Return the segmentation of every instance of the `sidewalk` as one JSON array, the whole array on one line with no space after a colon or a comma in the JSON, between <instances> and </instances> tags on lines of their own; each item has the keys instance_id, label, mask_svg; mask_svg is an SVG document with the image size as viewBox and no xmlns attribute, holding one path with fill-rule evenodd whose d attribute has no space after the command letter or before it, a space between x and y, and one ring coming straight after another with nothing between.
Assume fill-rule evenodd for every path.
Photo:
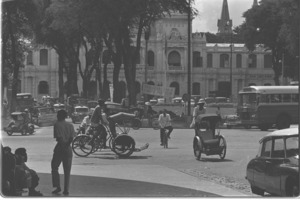
<instances>
[{"instance_id":1,"label":"sidewalk","mask_svg":"<svg viewBox=\"0 0 300 200\"><path fill-rule=\"evenodd\" d=\"M71 174L70 195L68 196L75 197L81 196L84 197L218 197L222 196L227 197L245 197L248 196L244 194L214 183L206 181L200 179L172 169L156 165L109 165L91 166L73 165ZM40 178L40 184L37 189L41 191L46 196L58 196L51 194L52 189L50 163L40 162L35 162L31 165L36 166L36 170L39 174ZM60 170L61 176L61 185L63 189L63 183L62 166Z\"/></svg>"}]
</instances>

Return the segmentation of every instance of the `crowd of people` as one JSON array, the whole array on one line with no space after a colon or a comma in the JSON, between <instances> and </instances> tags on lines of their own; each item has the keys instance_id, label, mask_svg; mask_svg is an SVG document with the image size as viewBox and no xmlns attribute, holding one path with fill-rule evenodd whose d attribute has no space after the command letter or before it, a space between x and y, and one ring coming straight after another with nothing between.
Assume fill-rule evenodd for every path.
<instances>
[{"instance_id":1,"label":"crowd of people","mask_svg":"<svg viewBox=\"0 0 300 200\"><path fill-rule=\"evenodd\" d=\"M53 127L53 136L56 141L56 144L54 148L51 163L52 185L54 189L51 193L58 194L63 190L60 183L59 168L62 163L64 174L64 180L63 195L69 195L70 180L73 154L71 146L73 139L76 135L73 124L65 121L68 115L65 110L59 110L57 113L57 120ZM27 157L26 148L20 148L16 149L15 154L12 153L10 147L2 147L2 155L4 164L2 170L3 175L2 184L2 190L4 195L11 196L18 195L18 190L25 188L29 189L28 196L42 196L42 192L36 191L39 181L38 174L32 169L28 168L26 164L28 158ZM90 128L96 130L96 133L100 134L104 144L106 144L107 131L104 125L109 127L112 134L116 137L115 119L111 116L109 116L105 103L102 99L98 99L98 104L93 112L84 118L81 124L85 131L83 133L85 134ZM163 132L167 129L169 140L173 129L170 114L164 109L159 115L158 119L160 127L160 137L161 145L163 145ZM191 127L195 127L195 123L198 123L198 117L206 112L204 105L204 102L198 102L193 111L193 118ZM149 106L147 115L150 116L157 113ZM220 114L220 109L218 109L217 114Z\"/></svg>"}]
</instances>

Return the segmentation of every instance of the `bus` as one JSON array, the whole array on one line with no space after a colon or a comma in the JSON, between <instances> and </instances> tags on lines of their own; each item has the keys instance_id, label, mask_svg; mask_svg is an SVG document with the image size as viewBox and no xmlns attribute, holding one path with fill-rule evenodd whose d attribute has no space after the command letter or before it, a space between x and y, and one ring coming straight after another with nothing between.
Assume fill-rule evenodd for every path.
<instances>
[{"instance_id":1,"label":"bus","mask_svg":"<svg viewBox=\"0 0 300 200\"><path fill-rule=\"evenodd\" d=\"M259 129L266 131L274 125L279 129L289 128L291 124L298 124L298 107L299 97L298 86L250 86L244 88L238 93L237 114L243 126L258 126Z\"/></svg>"}]
</instances>

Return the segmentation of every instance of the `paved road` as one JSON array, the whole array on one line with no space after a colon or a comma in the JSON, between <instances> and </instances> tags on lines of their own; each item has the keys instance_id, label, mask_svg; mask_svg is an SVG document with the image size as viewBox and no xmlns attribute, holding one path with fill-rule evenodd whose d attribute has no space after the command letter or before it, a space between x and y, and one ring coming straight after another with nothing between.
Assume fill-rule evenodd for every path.
<instances>
[{"instance_id":1,"label":"paved road","mask_svg":"<svg viewBox=\"0 0 300 200\"><path fill-rule=\"evenodd\" d=\"M150 144L150 148L144 151L135 153L127 159L119 159L114 153L109 150L98 152L86 158L74 156L73 160L71 192L73 196L143 196L175 196L173 197L192 196L254 196L250 192L248 182L244 179L246 166L249 160L254 157L257 152L258 146L258 140L267 133L254 129L247 130L245 129L223 129L221 132L225 137L227 141L227 152L225 160L221 161L218 156L207 156L203 155L200 161L194 159L192 147L192 143L194 131L190 129L175 129L172 134L168 149L163 149L159 144L159 132L148 128L144 128L137 130L131 130L130 134L135 140L137 146L143 146L146 142ZM38 128L34 135L28 136L20 136L20 134L16 134L9 136L2 132L2 137L4 145L10 146L13 150L21 146L27 148L29 159L28 165L41 173L41 180L40 189L46 196L51 196L50 191L51 191L50 162L55 142L53 138L52 127Z\"/></svg>"}]
</instances>

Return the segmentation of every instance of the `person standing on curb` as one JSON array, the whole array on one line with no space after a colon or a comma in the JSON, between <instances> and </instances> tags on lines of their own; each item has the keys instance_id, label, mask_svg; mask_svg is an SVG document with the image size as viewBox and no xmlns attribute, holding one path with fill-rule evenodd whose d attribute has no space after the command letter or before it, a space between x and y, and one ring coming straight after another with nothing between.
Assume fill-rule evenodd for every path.
<instances>
[{"instance_id":1,"label":"person standing on curb","mask_svg":"<svg viewBox=\"0 0 300 200\"><path fill-rule=\"evenodd\" d=\"M64 175L64 189L63 194L65 195L69 195L69 190L70 174L71 170L73 153L70 144L71 144L73 139L76 135L73 125L65 121L67 117L67 112L64 110L59 110L57 113L57 121L54 125L54 138L56 139L57 143L54 149L53 157L51 162L52 176L52 185L56 188L52 193L57 195L60 191L61 193L60 179L58 170L61 163L63 163Z\"/></svg>"}]
</instances>

